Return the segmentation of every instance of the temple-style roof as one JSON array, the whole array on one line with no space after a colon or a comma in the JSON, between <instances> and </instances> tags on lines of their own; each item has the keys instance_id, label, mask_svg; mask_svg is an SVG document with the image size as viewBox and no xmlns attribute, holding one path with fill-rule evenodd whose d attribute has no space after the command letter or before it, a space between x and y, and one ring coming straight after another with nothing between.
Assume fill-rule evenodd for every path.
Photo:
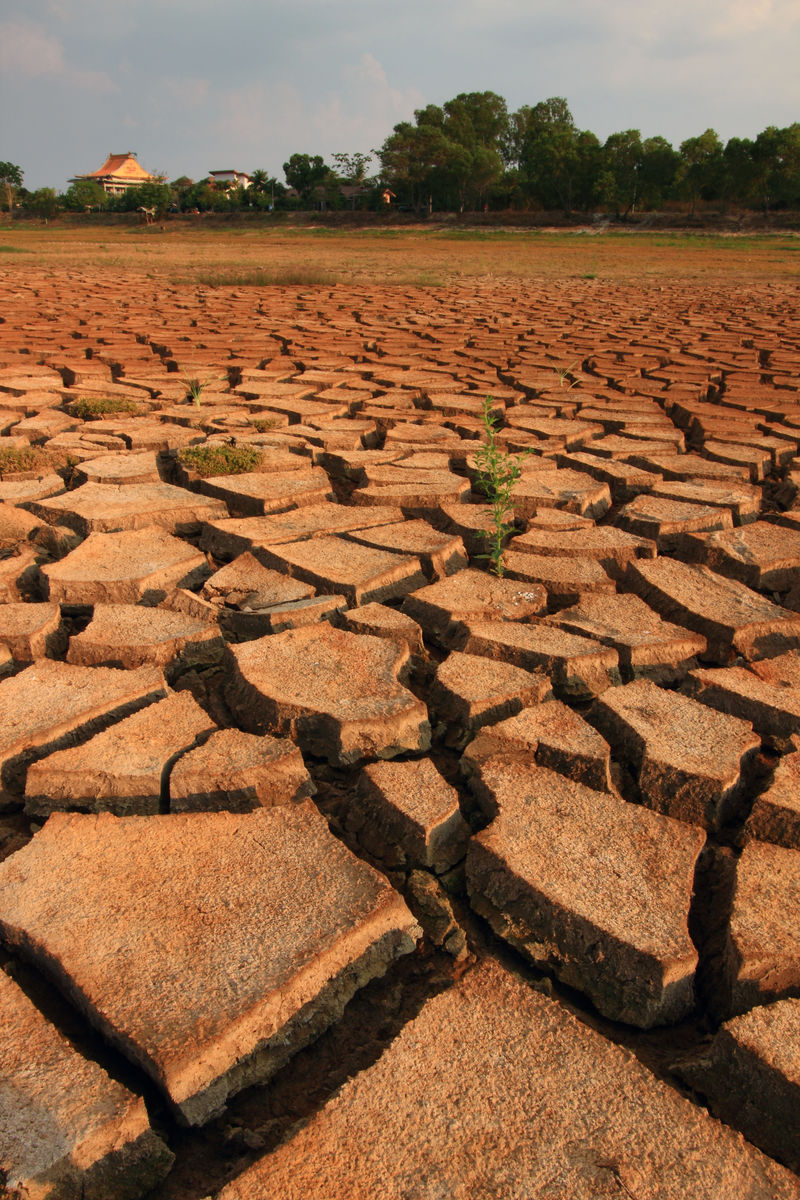
<instances>
[{"instance_id":1,"label":"temple-style roof","mask_svg":"<svg viewBox=\"0 0 800 1200\"><path fill-rule=\"evenodd\" d=\"M108 191L121 191L128 187L155 181L155 177L145 170L138 162L134 152L127 152L123 154L109 154L106 160L98 170L86 174L76 175L71 182L78 180L91 180L101 184Z\"/></svg>"}]
</instances>

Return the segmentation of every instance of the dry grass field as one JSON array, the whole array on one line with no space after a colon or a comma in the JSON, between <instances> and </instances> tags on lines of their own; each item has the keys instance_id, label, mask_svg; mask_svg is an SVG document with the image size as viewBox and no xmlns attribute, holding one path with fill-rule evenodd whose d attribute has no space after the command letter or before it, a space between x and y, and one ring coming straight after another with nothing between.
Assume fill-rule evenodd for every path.
<instances>
[{"instance_id":1,"label":"dry grass field","mask_svg":"<svg viewBox=\"0 0 800 1200\"><path fill-rule=\"evenodd\" d=\"M796 235L736 235L630 232L597 232L591 227L569 232L449 229L430 226L340 231L326 228L191 228L184 222L166 223L165 227L0 225L0 270L23 274L32 267L131 273L172 283L318 283L372 285L435 286L481 282L565 280L652 283L658 281L695 281L704 283L791 282L800 280L800 238Z\"/></svg>"}]
</instances>

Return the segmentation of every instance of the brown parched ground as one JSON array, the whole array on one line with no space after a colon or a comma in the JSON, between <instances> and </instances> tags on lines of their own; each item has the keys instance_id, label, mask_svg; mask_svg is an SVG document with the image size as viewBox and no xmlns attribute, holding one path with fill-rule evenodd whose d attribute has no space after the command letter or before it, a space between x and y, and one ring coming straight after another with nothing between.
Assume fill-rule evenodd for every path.
<instances>
[{"instance_id":1,"label":"brown parched ground","mask_svg":"<svg viewBox=\"0 0 800 1200\"><path fill-rule=\"evenodd\" d=\"M446 229L205 228L202 221L147 227L5 225L0 236L0 1196L66 1200L334 1200L800 1198L800 240L795 236ZM486 396L501 462L519 466L498 577L489 570L491 518L476 455L486 438Z\"/></svg>"}]
</instances>

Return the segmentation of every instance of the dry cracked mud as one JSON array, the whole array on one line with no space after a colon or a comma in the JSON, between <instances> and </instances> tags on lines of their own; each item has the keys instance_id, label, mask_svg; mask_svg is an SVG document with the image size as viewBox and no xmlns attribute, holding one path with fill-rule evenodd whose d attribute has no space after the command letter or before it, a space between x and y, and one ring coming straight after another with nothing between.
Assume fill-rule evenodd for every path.
<instances>
[{"instance_id":1,"label":"dry cracked mud","mask_svg":"<svg viewBox=\"0 0 800 1200\"><path fill-rule=\"evenodd\" d=\"M800 804L800 328L792 283L743 278L722 289L700 279L466 279L435 288L353 284L213 288L67 263L9 268L0 273L0 993L0 1196L60 1200L220 1200L479 1197L759 1200L800 1196ZM525 453L499 579L487 569L489 515L474 464L488 394L508 453ZM205 473L180 455L189 445L216 466ZM75 400L94 402L96 420L76 418ZM193 403L185 379L207 381Z\"/></svg>"}]
</instances>

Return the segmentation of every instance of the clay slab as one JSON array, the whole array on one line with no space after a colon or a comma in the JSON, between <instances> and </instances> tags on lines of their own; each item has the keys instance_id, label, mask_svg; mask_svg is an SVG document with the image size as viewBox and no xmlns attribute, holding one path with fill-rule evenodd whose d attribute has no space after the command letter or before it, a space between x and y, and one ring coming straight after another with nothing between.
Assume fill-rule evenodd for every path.
<instances>
[{"instance_id":1,"label":"clay slab","mask_svg":"<svg viewBox=\"0 0 800 1200\"><path fill-rule=\"evenodd\" d=\"M426 706L397 680L411 656L408 647L385 639L338 630L325 623L275 634L228 649L229 679L227 699L240 725L250 732L289 735L304 751L342 765L368 757L390 758L405 751L425 751L431 743Z\"/></svg>"},{"instance_id":2,"label":"clay slab","mask_svg":"<svg viewBox=\"0 0 800 1200\"><path fill-rule=\"evenodd\" d=\"M580 784L532 763L526 753L494 757L477 766L482 788L491 794L498 814L490 825L472 839L467 859L467 880L471 903L508 942L566 982L588 994L604 1015L645 1028L682 1019L694 1005L694 977L697 955L687 929L696 860L706 840L702 831Z\"/></svg>"},{"instance_id":3,"label":"clay slab","mask_svg":"<svg viewBox=\"0 0 800 1200\"><path fill-rule=\"evenodd\" d=\"M413 948L419 930L402 900L382 876L357 859L329 833L325 820L309 801L242 814L214 813L118 818L110 815L54 814L30 844L0 865L0 927L3 937L48 973L101 1032L156 1080L186 1123L202 1124L220 1110L229 1094L271 1075L300 1047L337 1019L354 991Z\"/></svg>"},{"instance_id":4,"label":"clay slab","mask_svg":"<svg viewBox=\"0 0 800 1200\"><path fill-rule=\"evenodd\" d=\"M157 600L176 587L190 588L205 579L209 572L205 556L187 543L161 529L150 527L139 530L115 533L92 533L62 560L42 567L49 600L73 606L115 603L136 603L145 598Z\"/></svg>"},{"instance_id":5,"label":"clay slab","mask_svg":"<svg viewBox=\"0 0 800 1200\"><path fill-rule=\"evenodd\" d=\"M6 799L9 786L14 792L21 786L27 766L36 759L80 740L165 695L166 689L161 672L152 666L124 672L111 668L89 668L41 659L15 676L0 683L0 727L4 735L0 744L3 789L0 800Z\"/></svg>"},{"instance_id":6,"label":"clay slab","mask_svg":"<svg viewBox=\"0 0 800 1200\"><path fill-rule=\"evenodd\" d=\"M650 1074L635 1058L490 961L426 1003L418 1017L408 1023L376 1063L349 1081L301 1130L223 1189L218 1200L261 1200L270 1195L286 1200L330 1200L335 1196L369 1197L374 1200L495 1197L504 1200L591 1200L629 1196L644 1200L795 1200L800 1194L798 1180Z\"/></svg>"},{"instance_id":7,"label":"clay slab","mask_svg":"<svg viewBox=\"0 0 800 1200\"><path fill-rule=\"evenodd\" d=\"M121 815L158 813L170 766L177 756L191 749L201 736L206 736L215 729L214 724L188 692L175 693L120 721L82 745L53 753L29 767L26 782L26 812L40 816L65 809L93 812L106 810Z\"/></svg>"}]
</instances>

